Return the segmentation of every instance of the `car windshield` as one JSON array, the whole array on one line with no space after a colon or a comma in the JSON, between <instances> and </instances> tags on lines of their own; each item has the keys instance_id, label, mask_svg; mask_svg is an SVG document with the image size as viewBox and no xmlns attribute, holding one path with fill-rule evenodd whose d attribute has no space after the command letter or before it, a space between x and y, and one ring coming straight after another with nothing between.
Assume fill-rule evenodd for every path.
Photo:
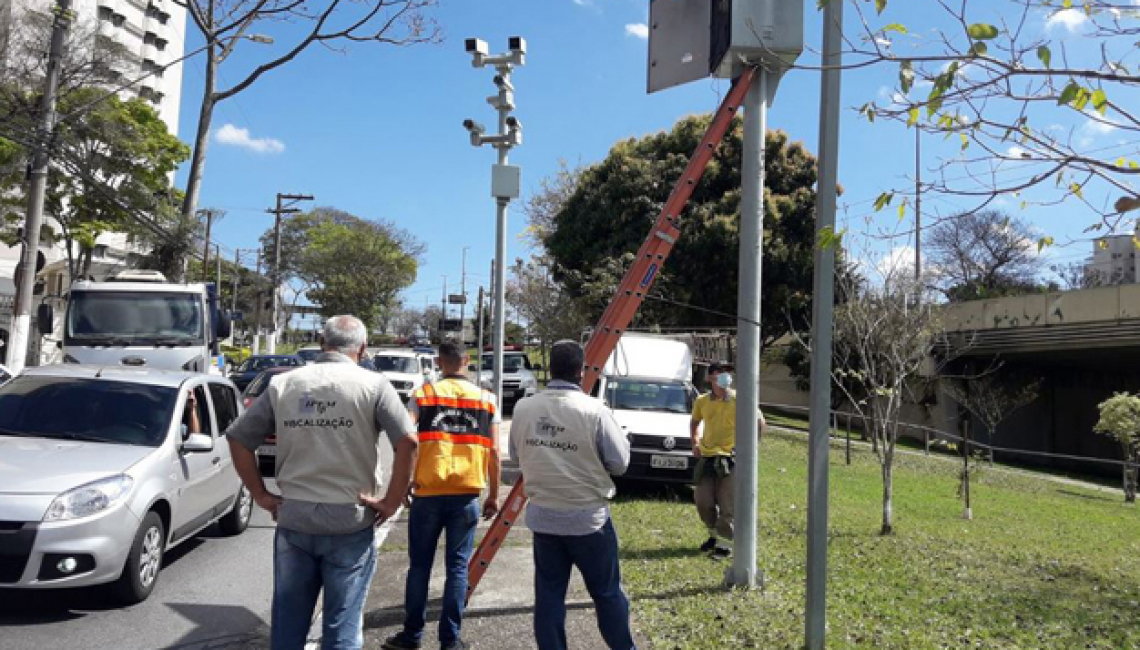
<instances>
[{"instance_id":1,"label":"car windshield","mask_svg":"<svg viewBox=\"0 0 1140 650\"><path fill-rule=\"evenodd\" d=\"M238 369L241 372L259 372L269 368L284 366L295 366L300 364L299 360L295 357L289 356L281 356L279 357L253 357L245 361Z\"/></svg>"},{"instance_id":2,"label":"car windshield","mask_svg":"<svg viewBox=\"0 0 1140 650\"><path fill-rule=\"evenodd\" d=\"M392 372L410 374L415 374L420 372L416 359L412 357L378 355L372 359L377 370L383 372Z\"/></svg>"},{"instance_id":3,"label":"car windshield","mask_svg":"<svg viewBox=\"0 0 1140 650\"><path fill-rule=\"evenodd\" d=\"M262 372L249 384L244 392L244 396L253 398L261 395L267 388L273 378L288 371L288 369L277 369L273 368Z\"/></svg>"},{"instance_id":4,"label":"car windshield","mask_svg":"<svg viewBox=\"0 0 1140 650\"><path fill-rule=\"evenodd\" d=\"M124 382L64 377L20 376L0 387L0 435L28 436L158 447L166 437L177 396L176 388Z\"/></svg>"},{"instance_id":5,"label":"car windshield","mask_svg":"<svg viewBox=\"0 0 1140 650\"><path fill-rule=\"evenodd\" d=\"M692 392L684 382L621 377L610 377L607 382L605 402L613 409L655 411L678 413L691 413L693 398Z\"/></svg>"},{"instance_id":6,"label":"car windshield","mask_svg":"<svg viewBox=\"0 0 1140 650\"><path fill-rule=\"evenodd\" d=\"M304 349L298 351L296 355L306 362L311 361L315 361L322 351L318 349Z\"/></svg>"},{"instance_id":7,"label":"car windshield","mask_svg":"<svg viewBox=\"0 0 1140 650\"><path fill-rule=\"evenodd\" d=\"M518 372L526 366L525 361L525 356L521 354L506 354L503 358L503 372L508 373L513 373ZM485 371L493 371L493 355L486 354L482 358L482 365L481 369Z\"/></svg>"},{"instance_id":8,"label":"car windshield","mask_svg":"<svg viewBox=\"0 0 1140 650\"><path fill-rule=\"evenodd\" d=\"M193 293L168 293L101 291L73 291L69 297L65 343L80 345L148 345L161 344L190 345L203 343L205 330L201 295Z\"/></svg>"}]
</instances>

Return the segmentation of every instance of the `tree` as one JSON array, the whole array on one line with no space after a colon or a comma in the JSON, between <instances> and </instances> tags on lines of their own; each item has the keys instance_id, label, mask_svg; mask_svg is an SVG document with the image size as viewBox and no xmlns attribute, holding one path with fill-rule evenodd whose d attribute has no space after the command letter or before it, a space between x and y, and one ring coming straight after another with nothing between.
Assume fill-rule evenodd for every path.
<instances>
[{"instance_id":1,"label":"tree","mask_svg":"<svg viewBox=\"0 0 1140 650\"><path fill-rule=\"evenodd\" d=\"M514 307L517 313L530 324L530 332L539 338L541 355L544 366L549 366L547 350L555 341L562 339L577 339L588 323L575 301L564 287L554 280L552 264L548 257L536 256L525 262L518 260L510 270L512 275L506 286L506 302Z\"/></svg>"},{"instance_id":2,"label":"tree","mask_svg":"<svg viewBox=\"0 0 1140 650\"><path fill-rule=\"evenodd\" d=\"M934 355L937 342L943 331L936 306L916 300L922 289L908 276L889 276L883 284L855 286L845 283L837 288L847 294L835 312L834 338L836 349L850 351L850 362L834 367L835 383L845 391L850 402L868 425L881 471L883 487L881 534L888 535L894 532L893 503L893 464L900 427L900 412L906 398L913 393L912 384L921 379L920 373L935 374L947 358ZM927 368L933 359L934 373Z\"/></svg>"},{"instance_id":3,"label":"tree","mask_svg":"<svg viewBox=\"0 0 1140 650\"><path fill-rule=\"evenodd\" d=\"M711 119L708 115L682 119L670 131L617 143L602 162L576 171L563 170L529 203L528 216L554 266L556 282L564 283L572 297L585 299L590 317L599 316L659 212ZM648 300L642 305L635 322L642 325L735 326L737 291L742 123L737 119L677 221L681 235ZM787 332L788 314L795 322L808 321L813 247L816 163L800 143L790 143L786 133L775 131L767 133L762 309L766 315L762 327L763 341L770 343Z\"/></svg>"},{"instance_id":4,"label":"tree","mask_svg":"<svg viewBox=\"0 0 1140 650\"><path fill-rule=\"evenodd\" d=\"M869 120L884 119L961 142L961 156L946 156L920 191L945 194L975 202L971 211L989 206L1001 196L1021 197L1023 205L1080 202L1101 219L1089 229L1113 229L1125 212L1140 207L1140 196L1131 182L1140 166L1122 147L1098 148L1081 135L1084 130L1115 131L1114 140L1133 140L1140 131L1140 118L1130 110L1127 99L1140 81L1131 59L1140 27L1140 9L1119 0L1000 0L941 2L923 15L931 24L905 25L896 14L911 4L892 0L876 0L874 17L861 2L852 2L862 34L848 34L845 59L852 68L886 63L898 67L898 81L889 101L870 101L860 109ZM906 190L884 192L875 205L880 210ZM1064 29L1034 29L1039 25L1066 25L1080 31L1082 38L1074 38ZM1093 191L1106 197L1103 202L1090 195ZM1050 237L1040 237L1043 246L1053 242Z\"/></svg>"},{"instance_id":5,"label":"tree","mask_svg":"<svg viewBox=\"0 0 1140 650\"><path fill-rule=\"evenodd\" d=\"M424 254L424 246L407 233L384 221L371 221L331 208L319 208L311 213L288 220L283 226L283 244L288 229L290 241L297 243L298 249L289 263L293 276L305 287L308 298L320 306L321 314L327 317L347 313L358 316L371 328L380 323L383 312L398 308L397 294L415 281L419 258ZM271 229L262 239L273 238ZM283 245L283 262L287 259Z\"/></svg>"},{"instance_id":6,"label":"tree","mask_svg":"<svg viewBox=\"0 0 1140 650\"><path fill-rule=\"evenodd\" d=\"M991 368L987 372L974 376L967 376L957 380L946 379L941 382L942 390L979 421L986 430L989 444L994 446L998 426L1017 410L1035 400L1041 383L1041 379L1007 372L1002 374L999 368ZM970 487L971 428L969 420L965 419L962 426L963 442L962 449L963 467L960 473L959 493L964 502L964 518L972 520L972 509Z\"/></svg>"},{"instance_id":7,"label":"tree","mask_svg":"<svg viewBox=\"0 0 1140 650\"><path fill-rule=\"evenodd\" d=\"M1051 265L1050 269L1061 281L1060 288L1067 290L1087 289L1105 285L1108 279L1085 263L1073 262L1072 263Z\"/></svg>"},{"instance_id":8,"label":"tree","mask_svg":"<svg viewBox=\"0 0 1140 650\"><path fill-rule=\"evenodd\" d=\"M1037 278L1043 267L1032 228L1023 220L1008 216L995 209L960 214L939 222L931 229L926 237L933 277L937 287L953 302L1027 293L1041 288Z\"/></svg>"},{"instance_id":9,"label":"tree","mask_svg":"<svg viewBox=\"0 0 1140 650\"><path fill-rule=\"evenodd\" d=\"M1137 491L1137 473L1140 462L1140 396L1126 393L1118 393L1099 404L1100 417L1093 431L1116 439L1121 446L1124 461L1123 472L1123 489L1126 503L1135 503Z\"/></svg>"},{"instance_id":10,"label":"tree","mask_svg":"<svg viewBox=\"0 0 1140 650\"><path fill-rule=\"evenodd\" d=\"M196 212L214 108L217 104L244 91L265 75L287 64L315 43L333 48L344 42L368 42L399 46L438 42L441 36L434 22L425 16L425 10L435 5L436 0L287 0L175 0L176 4L186 7L192 24L207 43L206 50L203 93L182 211L183 218L189 220ZM282 23L290 24L289 34L295 38L277 52L277 56L257 65L243 74L229 76L238 81L227 87L218 89L219 70L235 51L243 39L265 41L264 37L254 32Z\"/></svg>"}]
</instances>

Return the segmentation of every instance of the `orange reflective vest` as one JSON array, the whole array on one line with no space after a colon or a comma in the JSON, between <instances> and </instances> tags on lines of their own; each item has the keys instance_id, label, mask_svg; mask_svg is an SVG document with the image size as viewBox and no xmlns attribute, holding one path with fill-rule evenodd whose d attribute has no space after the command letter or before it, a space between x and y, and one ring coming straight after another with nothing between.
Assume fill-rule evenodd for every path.
<instances>
[{"instance_id":1,"label":"orange reflective vest","mask_svg":"<svg viewBox=\"0 0 1140 650\"><path fill-rule=\"evenodd\" d=\"M492 431L496 410L492 395L464 379L448 378L433 384L426 384L412 395L418 407L418 434L419 446L415 474L415 493L419 496L432 496L466 494L478 494L485 486L493 444Z\"/></svg>"}]
</instances>

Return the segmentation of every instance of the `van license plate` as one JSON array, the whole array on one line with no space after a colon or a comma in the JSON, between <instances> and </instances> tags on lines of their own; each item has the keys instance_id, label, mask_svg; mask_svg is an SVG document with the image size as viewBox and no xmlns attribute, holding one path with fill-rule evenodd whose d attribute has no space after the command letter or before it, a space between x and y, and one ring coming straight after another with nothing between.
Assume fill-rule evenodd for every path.
<instances>
[{"instance_id":1,"label":"van license plate","mask_svg":"<svg viewBox=\"0 0 1140 650\"><path fill-rule=\"evenodd\" d=\"M688 468L688 458L681 456L672 456L652 455L650 459L651 468L672 469L678 469L683 470Z\"/></svg>"}]
</instances>

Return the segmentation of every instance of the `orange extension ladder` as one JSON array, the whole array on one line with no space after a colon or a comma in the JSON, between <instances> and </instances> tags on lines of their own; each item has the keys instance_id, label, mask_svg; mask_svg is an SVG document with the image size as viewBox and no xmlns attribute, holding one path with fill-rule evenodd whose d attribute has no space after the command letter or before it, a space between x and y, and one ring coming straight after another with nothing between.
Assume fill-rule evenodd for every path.
<instances>
[{"instance_id":1,"label":"orange extension ladder","mask_svg":"<svg viewBox=\"0 0 1140 650\"><path fill-rule=\"evenodd\" d=\"M583 391L590 392L609 356L616 346L624 329L629 325L672 250L680 233L675 223L717 147L723 139L755 76L755 68L749 68L736 79L667 201L632 265L623 278L613 299L601 317L586 346L584 375L581 386ZM467 594L469 600L526 503L521 477L513 487L504 505L470 560Z\"/></svg>"}]
</instances>

